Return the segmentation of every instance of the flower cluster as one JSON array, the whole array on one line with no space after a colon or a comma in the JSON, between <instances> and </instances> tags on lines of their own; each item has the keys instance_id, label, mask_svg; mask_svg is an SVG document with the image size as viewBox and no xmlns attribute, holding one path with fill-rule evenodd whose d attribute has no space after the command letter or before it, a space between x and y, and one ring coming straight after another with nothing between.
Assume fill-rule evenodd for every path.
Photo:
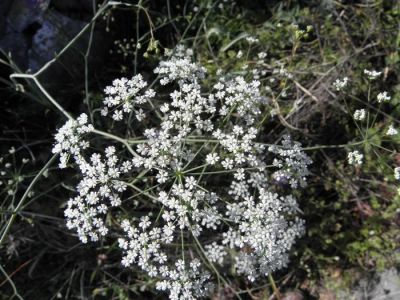
<instances>
[{"instance_id":1,"label":"flower cluster","mask_svg":"<svg viewBox=\"0 0 400 300\"><path fill-rule=\"evenodd\" d=\"M71 155L78 161L81 160L81 151L89 147L89 143L87 140L83 139L83 135L94 130L93 125L88 124L88 118L86 114L82 114L75 120L69 120L60 128L55 136L56 143L52 149L53 153L60 153L60 159L59 168L66 168L67 166L68 160Z\"/></svg>"},{"instance_id":2,"label":"flower cluster","mask_svg":"<svg viewBox=\"0 0 400 300\"><path fill-rule=\"evenodd\" d=\"M112 117L115 121L122 121L124 113L129 114L134 112L136 117L139 121L143 120L145 115L143 109L138 107L143 104L149 102L155 95L154 90L148 89L143 93L140 92L147 86L147 82L144 81L142 75L139 74L128 80L127 78L117 79L113 81L112 86L107 86L104 91L107 96L104 101L104 107L101 112L103 116L108 115L110 108L113 112Z\"/></svg>"},{"instance_id":3,"label":"flower cluster","mask_svg":"<svg viewBox=\"0 0 400 300\"><path fill-rule=\"evenodd\" d=\"M349 81L348 77L344 77L342 80L338 79L336 79L336 80L333 84L333 85L337 91L341 91L347 87Z\"/></svg>"},{"instance_id":4,"label":"flower cluster","mask_svg":"<svg viewBox=\"0 0 400 300\"><path fill-rule=\"evenodd\" d=\"M296 214L297 208L296 200L290 195L286 197L280 197L275 193L269 192L262 188L258 188L258 197L250 196L247 185L240 194L241 200L227 205L227 215L229 220L238 226L233 226L225 233L222 243L229 246L229 248L246 249L249 251L241 251L236 258L236 267L239 274L245 274L250 281L254 281L260 273L266 275L286 265L288 261L288 251L296 238L302 234L303 230L303 221L295 217L289 220L282 217L288 218Z\"/></svg>"},{"instance_id":5,"label":"flower cluster","mask_svg":"<svg viewBox=\"0 0 400 300\"><path fill-rule=\"evenodd\" d=\"M243 120L248 125L254 124L256 116L260 114L260 110L258 106L261 100L259 88L260 82L256 80L249 83L246 82L243 77L238 76L233 79L226 82L221 81L213 86L216 91L212 96L223 103L219 111L219 114L225 117L234 113L238 115L240 124Z\"/></svg>"},{"instance_id":6,"label":"flower cluster","mask_svg":"<svg viewBox=\"0 0 400 300\"><path fill-rule=\"evenodd\" d=\"M363 157L365 157L359 151L355 150L356 151L350 152L348 154L348 160L349 164L354 165L361 165L363 161Z\"/></svg>"},{"instance_id":7,"label":"flower cluster","mask_svg":"<svg viewBox=\"0 0 400 300\"><path fill-rule=\"evenodd\" d=\"M378 118L381 112L381 107L384 102L389 102L391 99L391 97L387 91L378 92L376 96L372 96L373 91L372 86L372 81L377 79L382 73L381 71L369 70L364 69L363 73L368 79L368 95L366 101L370 104L367 108L358 109L353 112L353 119L356 121L364 121L366 118L367 120L366 124L356 124L357 128L361 133L365 128L366 134L361 138L366 139L370 137L368 133L370 129L375 125ZM347 158L349 165L361 166L363 163L364 155L357 150L349 152ZM389 136L389 137L397 135L400 132L393 126L395 125L389 123L389 124L385 132L380 132L383 135ZM343 80L337 79L334 84L334 85L337 90L342 90L347 84L349 79L345 78ZM372 101L372 97L376 97L377 103L379 103L379 107L371 110ZM382 126L377 126L379 131ZM370 122L372 119L372 123Z\"/></svg>"},{"instance_id":8,"label":"flower cluster","mask_svg":"<svg viewBox=\"0 0 400 300\"><path fill-rule=\"evenodd\" d=\"M171 82L176 81L180 83L188 81L193 82L197 81L197 79L203 79L205 75L206 69L193 62L190 57L194 52L190 49L186 49L182 46L178 46L175 51L175 53L170 59L165 61L161 61L158 67L153 72L161 76L160 84L165 85Z\"/></svg>"},{"instance_id":9,"label":"flower cluster","mask_svg":"<svg viewBox=\"0 0 400 300\"><path fill-rule=\"evenodd\" d=\"M366 113L365 109L360 109L355 111L353 116L355 120L361 121L365 119L366 115Z\"/></svg>"},{"instance_id":10,"label":"flower cluster","mask_svg":"<svg viewBox=\"0 0 400 300\"><path fill-rule=\"evenodd\" d=\"M301 144L297 142L293 142L287 134L283 138L281 146L275 145L269 147L269 151L273 153L277 154L277 158L274 159L273 164L276 167L280 169L274 173L274 176L277 181L288 181L292 188L297 188L299 184L301 187L305 187L306 183L306 178L309 174L308 167L312 162L310 158L303 152L301 148Z\"/></svg>"},{"instance_id":11,"label":"flower cluster","mask_svg":"<svg viewBox=\"0 0 400 300\"><path fill-rule=\"evenodd\" d=\"M122 203L119 194L126 189L126 184L118 179L121 175L130 171L132 165L128 160L118 165L118 159L115 153L115 149L112 145L105 149L105 158L103 159L101 154L95 153L91 155L89 163L83 157L77 162L81 173L83 177L77 186L78 195L68 201L65 213L67 220L67 227L70 229L76 229L81 242L86 243L89 237L92 241L97 241L100 236L104 236L108 233L108 229L105 225L103 220L109 209L109 206L118 206Z\"/></svg>"},{"instance_id":12,"label":"flower cluster","mask_svg":"<svg viewBox=\"0 0 400 300\"><path fill-rule=\"evenodd\" d=\"M27 165L30 160L29 158L22 158L20 162L17 163L16 150L14 146L8 149L8 153L3 156L0 156L0 193L5 193L9 196L14 196L19 184L25 179L21 174L22 169ZM28 193L28 197L32 197L34 193L32 191ZM7 196L4 197L7 198Z\"/></svg>"},{"instance_id":13,"label":"flower cluster","mask_svg":"<svg viewBox=\"0 0 400 300\"><path fill-rule=\"evenodd\" d=\"M387 102L391 100L391 98L385 90L384 92L382 92L377 95L377 99L378 103L385 102Z\"/></svg>"},{"instance_id":14,"label":"flower cluster","mask_svg":"<svg viewBox=\"0 0 400 300\"><path fill-rule=\"evenodd\" d=\"M391 136L396 135L398 134L398 130L393 127L393 125L390 125L386 133L386 135Z\"/></svg>"},{"instance_id":15,"label":"flower cluster","mask_svg":"<svg viewBox=\"0 0 400 300\"><path fill-rule=\"evenodd\" d=\"M201 264L198 259L194 259L188 265L182 258L175 263L175 268L172 270L164 269L163 280L157 283L156 288L162 291L170 290L170 300L190 300L207 296L213 288L209 281L210 277L209 273L201 271Z\"/></svg>"},{"instance_id":16,"label":"flower cluster","mask_svg":"<svg viewBox=\"0 0 400 300\"><path fill-rule=\"evenodd\" d=\"M160 248L162 243L170 244L174 239L175 226L173 223L174 218L168 214L164 212L164 218L169 218L167 224L162 228L154 227L150 229L151 223L148 216L142 217L137 227L133 225L127 220L122 221L122 226L127 238L119 238L119 247L124 250L126 254L121 263L127 267L135 263L145 271L151 277L157 277L161 279L157 284L156 289L163 291L169 290L170 295L170 299L193 299L204 296L211 289L211 285L207 280L211 277L208 273L201 270L201 265L199 260L195 259L188 263L183 259L177 260L171 268L167 253Z\"/></svg>"},{"instance_id":17,"label":"flower cluster","mask_svg":"<svg viewBox=\"0 0 400 300\"><path fill-rule=\"evenodd\" d=\"M379 72L374 70L371 70L371 71L366 69L365 68L364 73L368 78L370 80L374 80L378 78L382 73L383 72Z\"/></svg>"},{"instance_id":18,"label":"flower cluster","mask_svg":"<svg viewBox=\"0 0 400 300\"><path fill-rule=\"evenodd\" d=\"M259 39L255 37L251 36L247 37L246 36L246 41L250 44L258 43L259 41Z\"/></svg>"},{"instance_id":19,"label":"flower cluster","mask_svg":"<svg viewBox=\"0 0 400 300\"><path fill-rule=\"evenodd\" d=\"M396 167L394 170L394 176L396 180L400 180L400 167Z\"/></svg>"},{"instance_id":20,"label":"flower cluster","mask_svg":"<svg viewBox=\"0 0 400 300\"><path fill-rule=\"evenodd\" d=\"M115 109L113 119L119 120L145 102L155 99L154 113L159 121L154 127L145 127L140 138L134 139L134 157L125 157L124 152L117 156L115 147L106 147L103 155L95 153L85 158L88 144L82 137L87 121L68 121L57 135L56 152L74 155L82 177L77 187L78 195L69 200L65 213L69 229L75 229L83 243L89 239L95 241L114 229L106 220L106 215L124 204L122 198L132 190L157 213L140 212L141 217L131 217L128 207L115 218L124 232L118 241L123 254L122 264L126 267L137 266L149 276L157 279L156 288L162 291L168 291L170 299L196 299L209 293L217 269L224 273L224 266L231 263L238 274L242 274L253 281L285 266L293 243L304 231L303 221L298 218L296 199L286 190L272 184L277 181L287 181L293 189L305 185L311 160L303 151L300 144L285 136L281 145L266 147L257 141L261 111L263 104L259 80L248 82L241 76L223 75L206 90L205 69L191 59L192 51L180 47L155 69L158 79L152 91L138 74L131 80L123 79L114 81L113 86L106 89L105 112L110 108ZM171 92L157 93L157 87ZM73 143L65 143L67 137L73 137ZM272 167L266 164L273 160Z\"/></svg>"}]
</instances>

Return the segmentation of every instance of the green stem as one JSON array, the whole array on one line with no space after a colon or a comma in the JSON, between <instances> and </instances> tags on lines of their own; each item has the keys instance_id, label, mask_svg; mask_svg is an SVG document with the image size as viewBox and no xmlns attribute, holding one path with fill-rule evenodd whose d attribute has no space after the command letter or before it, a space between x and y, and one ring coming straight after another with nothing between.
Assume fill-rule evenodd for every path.
<instances>
[{"instance_id":1,"label":"green stem","mask_svg":"<svg viewBox=\"0 0 400 300\"><path fill-rule=\"evenodd\" d=\"M29 193L42 175L49 167L54 161L57 158L58 154L54 154L41 170L38 173L32 181L23 195L20 201L17 206L14 210L4 230L0 239L0 245L3 243L16 217L17 213L25 201L28 196Z\"/></svg>"},{"instance_id":2,"label":"green stem","mask_svg":"<svg viewBox=\"0 0 400 300\"><path fill-rule=\"evenodd\" d=\"M115 140L123 144L133 156L138 157L140 157L132 148L129 144L127 140L119 137L112 134L95 129L92 132L103 136L107 138Z\"/></svg>"},{"instance_id":3,"label":"green stem","mask_svg":"<svg viewBox=\"0 0 400 300\"><path fill-rule=\"evenodd\" d=\"M271 274L268 274L268 277L270 282L275 295L276 295L277 300L281 300L282 298L279 290L276 285L274 280Z\"/></svg>"}]
</instances>

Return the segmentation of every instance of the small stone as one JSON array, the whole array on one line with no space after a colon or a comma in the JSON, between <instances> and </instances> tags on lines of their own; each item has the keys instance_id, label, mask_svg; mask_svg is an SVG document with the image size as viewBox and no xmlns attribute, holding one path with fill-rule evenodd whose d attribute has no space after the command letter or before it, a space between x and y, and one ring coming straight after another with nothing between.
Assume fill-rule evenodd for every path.
<instances>
[{"instance_id":1,"label":"small stone","mask_svg":"<svg viewBox=\"0 0 400 300\"><path fill-rule=\"evenodd\" d=\"M291 291L286 293L282 296L282 300L302 300L304 299L303 294L299 291Z\"/></svg>"},{"instance_id":2,"label":"small stone","mask_svg":"<svg viewBox=\"0 0 400 300\"><path fill-rule=\"evenodd\" d=\"M41 23L44 12L47 10L50 0L15 0L12 5L8 14L7 18L9 29L8 27L8 32L12 31L17 32L22 32L34 23Z\"/></svg>"}]
</instances>

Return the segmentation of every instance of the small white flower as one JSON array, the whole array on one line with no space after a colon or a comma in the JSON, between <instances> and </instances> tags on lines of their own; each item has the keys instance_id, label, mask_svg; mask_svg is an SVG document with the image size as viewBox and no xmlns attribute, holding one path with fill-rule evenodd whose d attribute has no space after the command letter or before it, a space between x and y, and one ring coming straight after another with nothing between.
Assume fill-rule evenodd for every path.
<instances>
[{"instance_id":1,"label":"small white flower","mask_svg":"<svg viewBox=\"0 0 400 300\"><path fill-rule=\"evenodd\" d=\"M349 164L354 165L361 165L363 161L363 154L359 153L360 152L356 150L354 151L349 153L348 156L348 160Z\"/></svg>"},{"instance_id":2,"label":"small white flower","mask_svg":"<svg viewBox=\"0 0 400 300\"><path fill-rule=\"evenodd\" d=\"M336 80L333 84L333 85L337 91L341 91L345 88L347 87L349 81L348 77L344 77L342 80L338 79L336 79Z\"/></svg>"},{"instance_id":3,"label":"small white flower","mask_svg":"<svg viewBox=\"0 0 400 300\"><path fill-rule=\"evenodd\" d=\"M366 113L365 109L360 109L355 111L353 116L355 120L361 121L365 119L366 115Z\"/></svg>"},{"instance_id":4,"label":"small white flower","mask_svg":"<svg viewBox=\"0 0 400 300\"><path fill-rule=\"evenodd\" d=\"M393 125L390 125L386 133L386 135L391 136L398 134L398 130L393 127Z\"/></svg>"},{"instance_id":5,"label":"small white flower","mask_svg":"<svg viewBox=\"0 0 400 300\"><path fill-rule=\"evenodd\" d=\"M115 110L113 115L112 117L115 121L119 121L123 119L123 115L122 111L118 110Z\"/></svg>"},{"instance_id":6,"label":"small white flower","mask_svg":"<svg viewBox=\"0 0 400 300\"><path fill-rule=\"evenodd\" d=\"M226 254L225 247L217 244L216 242L211 243L213 244L207 245L205 247L206 251L205 252L207 257L211 262L220 264L221 265L222 265L224 258L224 257Z\"/></svg>"},{"instance_id":7,"label":"small white flower","mask_svg":"<svg viewBox=\"0 0 400 300\"><path fill-rule=\"evenodd\" d=\"M385 90L384 92L382 92L377 95L377 99L378 103L385 102L387 102L391 100L391 98Z\"/></svg>"},{"instance_id":8,"label":"small white flower","mask_svg":"<svg viewBox=\"0 0 400 300\"><path fill-rule=\"evenodd\" d=\"M400 180L400 167L396 167L394 170L394 176L396 180Z\"/></svg>"},{"instance_id":9,"label":"small white flower","mask_svg":"<svg viewBox=\"0 0 400 300\"><path fill-rule=\"evenodd\" d=\"M100 112L101 116L107 116L109 111L108 112L108 108L107 107L103 107L105 108L102 108Z\"/></svg>"},{"instance_id":10,"label":"small white flower","mask_svg":"<svg viewBox=\"0 0 400 300\"><path fill-rule=\"evenodd\" d=\"M247 37L246 36L246 40L249 44L253 44L258 42L260 41L256 38L251 36Z\"/></svg>"},{"instance_id":11,"label":"small white flower","mask_svg":"<svg viewBox=\"0 0 400 300\"><path fill-rule=\"evenodd\" d=\"M145 216L141 218L141 222L139 223L139 227L143 229L144 230L148 228L151 224L150 220L148 216Z\"/></svg>"},{"instance_id":12,"label":"small white flower","mask_svg":"<svg viewBox=\"0 0 400 300\"><path fill-rule=\"evenodd\" d=\"M232 169L233 167L233 165L234 161L232 159L228 158L224 159L222 162L222 166L226 169Z\"/></svg>"},{"instance_id":13,"label":"small white flower","mask_svg":"<svg viewBox=\"0 0 400 300\"><path fill-rule=\"evenodd\" d=\"M382 72L374 71L376 70L370 70L372 71L364 69L364 74L369 78L367 79L374 80L380 76Z\"/></svg>"},{"instance_id":14,"label":"small white flower","mask_svg":"<svg viewBox=\"0 0 400 300\"><path fill-rule=\"evenodd\" d=\"M142 121L145 117L145 115L142 109L140 109L136 112L135 116L138 121Z\"/></svg>"},{"instance_id":15,"label":"small white flower","mask_svg":"<svg viewBox=\"0 0 400 300\"><path fill-rule=\"evenodd\" d=\"M206 158L206 162L211 165L213 165L218 162L220 158L219 157L216 153L212 153L208 154Z\"/></svg>"},{"instance_id":16,"label":"small white flower","mask_svg":"<svg viewBox=\"0 0 400 300\"><path fill-rule=\"evenodd\" d=\"M220 82L218 82L218 83L214 85L214 88L217 90L222 90L224 88L224 84Z\"/></svg>"},{"instance_id":17,"label":"small white flower","mask_svg":"<svg viewBox=\"0 0 400 300\"><path fill-rule=\"evenodd\" d=\"M258 54L258 58L262 60L263 59L267 56L267 53L265 52L259 52Z\"/></svg>"},{"instance_id":18,"label":"small white flower","mask_svg":"<svg viewBox=\"0 0 400 300\"><path fill-rule=\"evenodd\" d=\"M164 113L167 113L169 110L169 105L168 103L164 103L164 104L160 106L160 111Z\"/></svg>"},{"instance_id":19,"label":"small white flower","mask_svg":"<svg viewBox=\"0 0 400 300\"><path fill-rule=\"evenodd\" d=\"M168 173L165 171L164 170L160 170L158 174L156 176L157 182L161 184L166 182L168 178Z\"/></svg>"},{"instance_id":20,"label":"small white flower","mask_svg":"<svg viewBox=\"0 0 400 300\"><path fill-rule=\"evenodd\" d=\"M106 157L110 157L115 154L116 150L114 146L110 146L106 148L105 151Z\"/></svg>"},{"instance_id":21,"label":"small white flower","mask_svg":"<svg viewBox=\"0 0 400 300\"><path fill-rule=\"evenodd\" d=\"M235 174L234 175L235 179L238 179L236 180L241 181L245 179L245 174L243 168L239 168Z\"/></svg>"},{"instance_id":22,"label":"small white flower","mask_svg":"<svg viewBox=\"0 0 400 300\"><path fill-rule=\"evenodd\" d=\"M191 190L195 187L197 183L196 179L192 176L190 176L190 177L186 179L185 186L187 188L190 190Z\"/></svg>"}]
</instances>

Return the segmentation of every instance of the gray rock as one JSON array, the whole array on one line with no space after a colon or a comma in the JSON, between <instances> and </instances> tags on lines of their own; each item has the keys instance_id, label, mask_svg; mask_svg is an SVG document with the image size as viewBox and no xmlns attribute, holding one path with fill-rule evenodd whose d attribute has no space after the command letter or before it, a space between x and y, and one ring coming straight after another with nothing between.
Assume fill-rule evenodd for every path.
<instances>
[{"instance_id":1,"label":"gray rock","mask_svg":"<svg viewBox=\"0 0 400 300\"><path fill-rule=\"evenodd\" d=\"M6 30L6 21L8 12L11 6L12 0L3 0L1 1L0 2L0 39L5 34Z\"/></svg>"},{"instance_id":2,"label":"gray rock","mask_svg":"<svg viewBox=\"0 0 400 300\"><path fill-rule=\"evenodd\" d=\"M379 281L374 287L370 294L370 300L396 300L400 299L400 276L398 272L394 269L388 269L379 275Z\"/></svg>"},{"instance_id":3,"label":"gray rock","mask_svg":"<svg viewBox=\"0 0 400 300\"><path fill-rule=\"evenodd\" d=\"M52 0L52 4L57 10L62 11L69 11L73 10L80 11L84 10L87 11L92 12L93 8L93 0L67 0L69 1L63 0Z\"/></svg>"},{"instance_id":4,"label":"gray rock","mask_svg":"<svg viewBox=\"0 0 400 300\"><path fill-rule=\"evenodd\" d=\"M282 297L282 300L304 300L304 298L301 292L299 291L291 291L293 292L289 292L285 293Z\"/></svg>"},{"instance_id":5,"label":"gray rock","mask_svg":"<svg viewBox=\"0 0 400 300\"><path fill-rule=\"evenodd\" d=\"M29 59L29 67L32 71L36 71L48 61L54 58L55 54L62 50L69 41L84 27L86 23L71 19L55 11L47 11L43 16L43 21L42 26L33 36L31 48L28 53Z\"/></svg>"},{"instance_id":6,"label":"gray rock","mask_svg":"<svg viewBox=\"0 0 400 300\"><path fill-rule=\"evenodd\" d=\"M7 34L0 39L0 49L6 53L11 55L12 60L23 70L27 68L28 64L28 56L27 52L28 42L25 36L21 33L11 33L13 32Z\"/></svg>"},{"instance_id":7,"label":"gray rock","mask_svg":"<svg viewBox=\"0 0 400 300\"><path fill-rule=\"evenodd\" d=\"M359 282L355 289L349 292L345 292L343 291L339 292L338 299L343 300L396 300L400 299L400 274L396 269L392 268L383 271L372 278L362 278Z\"/></svg>"},{"instance_id":8,"label":"gray rock","mask_svg":"<svg viewBox=\"0 0 400 300\"><path fill-rule=\"evenodd\" d=\"M8 27L7 25L8 32L12 31L17 32L22 32L26 29L32 24L36 22L41 23L42 21L43 15L49 6L50 0L14 0L12 5L8 13L7 19Z\"/></svg>"},{"instance_id":9,"label":"gray rock","mask_svg":"<svg viewBox=\"0 0 400 300\"><path fill-rule=\"evenodd\" d=\"M50 0L0 0L0 14L6 15L6 18L0 18L0 49L11 54L12 59L23 72L29 71L33 73L37 71L44 65L55 57L81 30L88 23L83 20L92 18L92 0L69 0L57 1L51 0L53 6L49 6ZM56 63L52 64L46 71L42 73L40 78L46 87L58 91L58 87L66 82L74 87L82 83L84 76L84 55L87 50L90 34L90 30L88 30L78 38L68 50L58 58ZM89 69L88 79L96 72L98 66L102 67L102 63L108 52L109 39L105 38L104 30L99 24L95 29L93 35L93 45L88 59Z\"/></svg>"}]
</instances>

